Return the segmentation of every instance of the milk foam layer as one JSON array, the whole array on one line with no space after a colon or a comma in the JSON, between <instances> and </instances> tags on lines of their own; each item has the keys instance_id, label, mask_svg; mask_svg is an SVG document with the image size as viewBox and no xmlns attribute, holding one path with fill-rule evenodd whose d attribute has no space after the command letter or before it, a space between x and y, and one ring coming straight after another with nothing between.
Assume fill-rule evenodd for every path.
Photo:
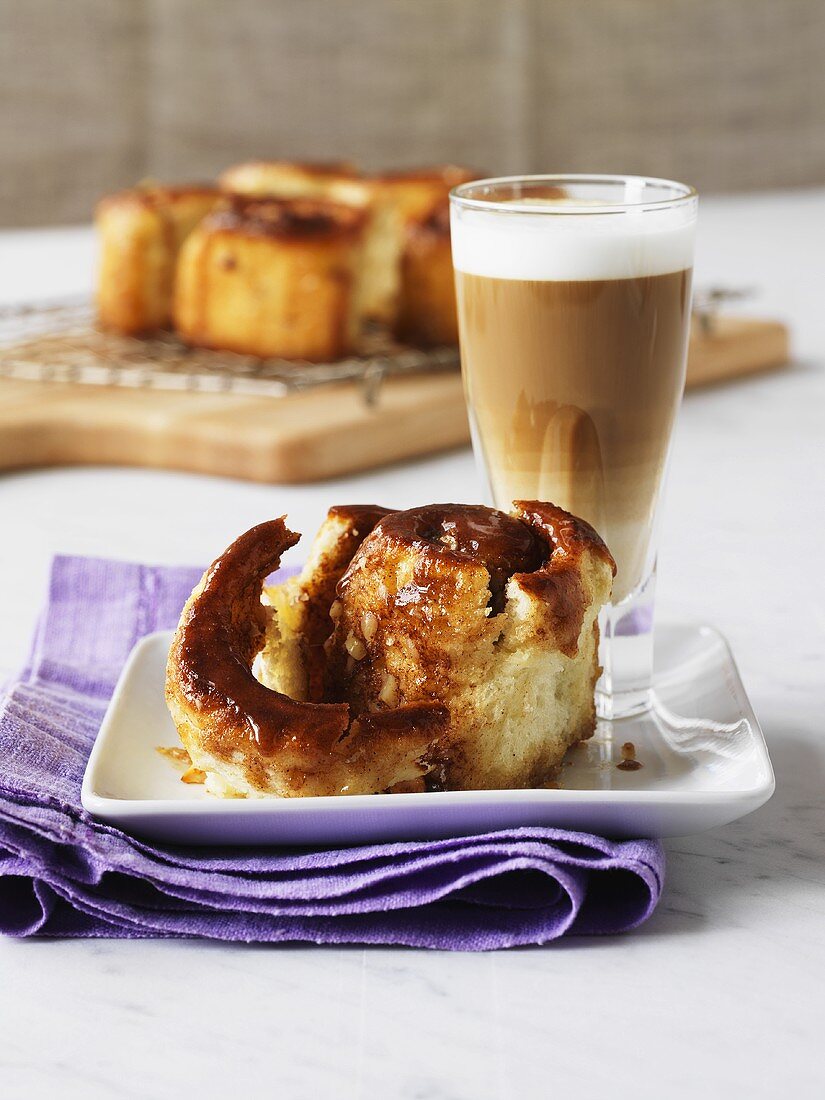
<instances>
[{"instance_id":1,"label":"milk foam layer","mask_svg":"<svg viewBox=\"0 0 825 1100\"><path fill-rule=\"evenodd\" d=\"M680 206L658 211L631 207L620 213L587 213L509 212L503 203L495 211L452 208L451 219L453 261L456 269L469 274L501 279L544 281L569 281L628 278L666 274L692 267L696 206Z\"/></svg>"}]
</instances>

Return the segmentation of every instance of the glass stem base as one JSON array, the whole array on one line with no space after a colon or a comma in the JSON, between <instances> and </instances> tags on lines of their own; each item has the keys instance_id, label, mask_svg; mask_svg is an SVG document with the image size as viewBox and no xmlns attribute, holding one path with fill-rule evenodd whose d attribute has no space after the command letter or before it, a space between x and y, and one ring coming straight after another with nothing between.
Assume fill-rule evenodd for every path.
<instances>
[{"instance_id":1,"label":"glass stem base","mask_svg":"<svg viewBox=\"0 0 825 1100\"><path fill-rule=\"evenodd\" d=\"M650 708L653 664L653 627L656 575L655 567L643 583L620 603L605 605L600 615L600 644L599 655L602 672L596 688L596 702L597 714L600 719L615 720L643 712Z\"/></svg>"}]
</instances>

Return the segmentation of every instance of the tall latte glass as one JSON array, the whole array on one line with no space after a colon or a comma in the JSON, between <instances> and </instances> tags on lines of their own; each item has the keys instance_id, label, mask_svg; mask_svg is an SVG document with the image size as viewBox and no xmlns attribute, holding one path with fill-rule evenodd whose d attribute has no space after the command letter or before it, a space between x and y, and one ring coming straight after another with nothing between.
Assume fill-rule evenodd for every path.
<instances>
[{"instance_id":1,"label":"tall latte glass","mask_svg":"<svg viewBox=\"0 0 825 1100\"><path fill-rule=\"evenodd\" d=\"M506 510L514 498L551 501L588 520L603 537L618 564L611 605L601 615L603 673L596 693L600 717L616 718L644 710L649 702L652 662L652 634L658 513L673 426L683 389L690 318L691 283L697 198L691 187L656 179L601 176L543 176L486 180L460 186L451 195L452 242L457 291L462 366L475 449L496 506Z\"/></svg>"}]
</instances>

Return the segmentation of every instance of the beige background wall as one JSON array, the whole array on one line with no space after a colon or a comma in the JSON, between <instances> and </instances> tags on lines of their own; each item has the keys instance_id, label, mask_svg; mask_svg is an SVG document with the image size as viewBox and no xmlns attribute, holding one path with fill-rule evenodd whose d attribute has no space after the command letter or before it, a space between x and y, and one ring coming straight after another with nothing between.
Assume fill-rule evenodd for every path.
<instances>
[{"instance_id":1,"label":"beige background wall","mask_svg":"<svg viewBox=\"0 0 825 1100\"><path fill-rule=\"evenodd\" d=\"M164 178L207 178L229 163L248 156L353 157L370 167L454 160L494 172L589 170L635 171L684 178L709 191L825 183L825 0L234 0L0 0L0 225L24 225L84 221L97 195L149 175Z\"/></svg>"}]
</instances>

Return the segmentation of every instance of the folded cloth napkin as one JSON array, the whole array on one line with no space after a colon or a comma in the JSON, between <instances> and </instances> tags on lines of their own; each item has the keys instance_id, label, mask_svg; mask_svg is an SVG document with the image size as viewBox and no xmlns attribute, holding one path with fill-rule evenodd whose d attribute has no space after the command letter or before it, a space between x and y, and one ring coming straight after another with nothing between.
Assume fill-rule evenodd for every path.
<instances>
[{"instance_id":1,"label":"folded cloth napkin","mask_svg":"<svg viewBox=\"0 0 825 1100\"><path fill-rule=\"evenodd\" d=\"M16 936L95 937L204 937L231 941L396 944L444 949L477 950L543 943L567 933L615 933L637 926L653 911L661 891L664 863L661 846L651 841L614 842L586 834L532 827L438 841L390 843L334 850L187 848L151 844L94 821L80 806L80 787L87 759L118 675L134 643L147 632L173 627L200 570L153 567L104 560L61 557L53 563L48 600L26 669L4 698L0 712L0 931Z\"/></svg>"}]
</instances>

